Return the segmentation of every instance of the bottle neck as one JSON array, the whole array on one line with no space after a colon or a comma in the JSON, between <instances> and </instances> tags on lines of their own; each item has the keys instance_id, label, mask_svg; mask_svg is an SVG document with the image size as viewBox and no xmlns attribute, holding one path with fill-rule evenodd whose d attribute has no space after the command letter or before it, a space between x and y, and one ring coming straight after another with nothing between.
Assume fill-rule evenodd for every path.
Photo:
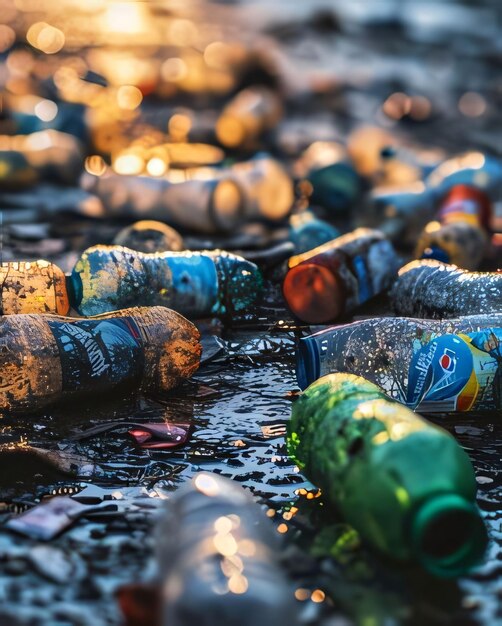
<instances>
[{"instance_id":1,"label":"bottle neck","mask_svg":"<svg viewBox=\"0 0 502 626\"><path fill-rule=\"evenodd\" d=\"M487 533L484 524L475 504L456 494L444 493L426 500L418 509L413 517L410 536L413 551L417 559L427 570L436 575L444 578L457 576L463 574L480 560L487 546Z\"/></svg>"}]
</instances>

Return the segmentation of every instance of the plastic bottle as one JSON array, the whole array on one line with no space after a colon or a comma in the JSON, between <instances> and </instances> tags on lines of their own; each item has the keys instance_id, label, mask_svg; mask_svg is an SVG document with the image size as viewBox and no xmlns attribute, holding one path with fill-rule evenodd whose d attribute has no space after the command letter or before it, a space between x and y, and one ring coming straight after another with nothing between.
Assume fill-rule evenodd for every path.
<instances>
[{"instance_id":1,"label":"plastic bottle","mask_svg":"<svg viewBox=\"0 0 502 626\"><path fill-rule=\"evenodd\" d=\"M224 174L236 182L243 191L245 200L244 205L244 212L247 219L254 220L280 221L287 217L291 211L294 201L294 185L291 177L281 163L263 152L248 161L237 163L228 170L224 170ZM223 170L220 170L220 177Z\"/></svg>"},{"instance_id":2,"label":"plastic bottle","mask_svg":"<svg viewBox=\"0 0 502 626\"><path fill-rule=\"evenodd\" d=\"M310 199L313 204L318 204L333 213L345 213L354 203L362 191L362 182L350 159L344 146L336 142L314 142L302 155L297 165L298 173L309 181L312 186L312 194Z\"/></svg>"},{"instance_id":3,"label":"plastic bottle","mask_svg":"<svg viewBox=\"0 0 502 626\"><path fill-rule=\"evenodd\" d=\"M9 188L22 186L35 183L38 179L55 181L66 184L74 184L80 175L83 163L82 146L75 136L49 129L27 135L7 136L0 136L0 160L3 164L0 175L0 188Z\"/></svg>"},{"instance_id":4,"label":"plastic bottle","mask_svg":"<svg viewBox=\"0 0 502 626\"><path fill-rule=\"evenodd\" d=\"M110 215L165 221L178 226L205 233L230 232L244 220L244 198L242 190L235 181L226 176L219 178L196 178L196 172L191 172L190 177L181 172L179 178L161 178L115 174L109 169L99 176L87 173L82 176L81 184L83 188L99 197Z\"/></svg>"},{"instance_id":5,"label":"plastic bottle","mask_svg":"<svg viewBox=\"0 0 502 626\"><path fill-rule=\"evenodd\" d=\"M77 262L69 280L72 293L72 304L82 315L94 315L131 306L149 306L158 305L167 306L189 317L199 317L228 314L246 310L256 302L262 290L262 276L256 265L237 256L220 251L186 252L171 252L146 254L118 246L95 246L86 250Z\"/></svg>"},{"instance_id":6,"label":"plastic bottle","mask_svg":"<svg viewBox=\"0 0 502 626\"><path fill-rule=\"evenodd\" d=\"M182 251L184 248L184 243L180 234L175 230L162 222L151 220L141 220L121 230L114 238L114 244L126 247L140 252L149 253L171 251Z\"/></svg>"},{"instance_id":7,"label":"plastic bottle","mask_svg":"<svg viewBox=\"0 0 502 626\"><path fill-rule=\"evenodd\" d=\"M334 239L340 236L340 231L329 223L323 220L318 219L312 212L307 210L292 216L290 220L289 238L295 247L295 254L302 254Z\"/></svg>"},{"instance_id":8,"label":"plastic bottle","mask_svg":"<svg viewBox=\"0 0 502 626\"><path fill-rule=\"evenodd\" d=\"M400 262L391 244L380 231L360 228L305 253L292 257L289 262L289 269L284 280L283 289L284 296L289 307L298 318L309 323L326 323L352 310L375 295L390 287L397 273Z\"/></svg>"},{"instance_id":9,"label":"plastic bottle","mask_svg":"<svg viewBox=\"0 0 502 626\"><path fill-rule=\"evenodd\" d=\"M14 262L2 263L0 269L0 314L4 315L30 313L55 313L61 315L67 314L70 308L66 285L66 279L62 270L54 264L43 260L32 262Z\"/></svg>"},{"instance_id":10,"label":"plastic bottle","mask_svg":"<svg viewBox=\"0 0 502 626\"><path fill-rule=\"evenodd\" d=\"M168 626L244 626L258 624L262 626L286 626L298 624L294 595L278 562L276 537L271 523L262 513L250 494L235 482L214 474L199 473L190 483L178 490L168 502L168 509L157 525L156 543L163 594L163 625Z\"/></svg>"},{"instance_id":11,"label":"plastic bottle","mask_svg":"<svg viewBox=\"0 0 502 626\"><path fill-rule=\"evenodd\" d=\"M391 297L394 309L398 315L419 317L444 318L468 315L485 315L499 313L502 308L502 274L495 272L471 272L433 260L412 261L400 269L398 278L391 292Z\"/></svg>"},{"instance_id":12,"label":"plastic bottle","mask_svg":"<svg viewBox=\"0 0 502 626\"><path fill-rule=\"evenodd\" d=\"M364 379L350 374L331 374L313 383L294 404L287 441L290 454L310 480L322 489L323 498L331 506L336 507L366 542L392 558L408 561L417 561L430 572L441 577L461 576L482 558L487 544L487 532L475 502L476 482L473 468L467 455L448 432L427 422L402 405L389 401L378 387Z\"/></svg>"},{"instance_id":13,"label":"plastic bottle","mask_svg":"<svg viewBox=\"0 0 502 626\"><path fill-rule=\"evenodd\" d=\"M297 367L298 382L302 389L320 377L333 372L347 372L362 376L375 383L393 399L407 405L411 409L427 413L444 413L470 411L474 413L491 412L502 409L502 313L488 316L467 316L443 321L385 317L364 320L325 330L300 340Z\"/></svg>"},{"instance_id":14,"label":"plastic bottle","mask_svg":"<svg viewBox=\"0 0 502 626\"><path fill-rule=\"evenodd\" d=\"M491 203L485 193L471 186L465 185L456 185L450 190L440 206L437 217L438 221L430 222L425 228L418 240L415 257L420 258L431 258L448 263L452 263L464 269L474 270L478 268L485 255L489 240L488 231L491 213Z\"/></svg>"},{"instance_id":15,"label":"plastic bottle","mask_svg":"<svg viewBox=\"0 0 502 626\"><path fill-rule=\"evenodd\" d=\"M444 161L432 171L425 181L427 186L438 200L442 198L456 185L465 185L474 187L488 195L492 198L499 197L502 190L502 163L497 159L477 151L473 151L460 154Z\"/></svg>"},{"instance_id":16,"label":"plastic bottle","mask_svg":"<svg viewBox=\"0 0 502 626\"><path fill-rule=\"evenodd\" d=\"M395 187L376 187L369 193L369 201L358 221L366 226L379 228L395 245L415 247L417 235L434 216L434 205L432 193L427 190L423 182L417 182L411 185Z\"/></svg>"},{"instance_id":17,"label":"plastic bottle","mask_svg":"<svg viewBox=\"0 0 502 626\"><path fill-rule=\"evenodd\" d=\"M146 393L165 392L178 384L181 379L190 377L198 368L201 352L199 333L194 325L176 312L163 307L126 309L92 319L79 319L48 315L14 315L0 318L0 406L3 413L32 412L59 401L120 390L139 390Z\"/></svg>"},{"instance_id":18,"label":"plastic bottle","mask_svg":"<svg viewBox=\"0 0 502 626\"><path fill-rule=\"evenodd\" d=\"M266 87L254 86L240 91L224 108L216 124L216 135L221 144L229 148L234 148L253 145L264 132L273 128L278 122L282 116L282 104L276 93Z\"/></svg>"}]
</instances>

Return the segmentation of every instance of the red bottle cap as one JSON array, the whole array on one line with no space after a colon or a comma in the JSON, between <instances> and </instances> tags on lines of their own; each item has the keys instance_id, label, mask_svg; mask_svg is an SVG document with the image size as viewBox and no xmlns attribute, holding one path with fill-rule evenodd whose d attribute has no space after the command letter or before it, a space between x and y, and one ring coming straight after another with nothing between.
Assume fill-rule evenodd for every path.
<instances>
[{"instance_id":1,"label":"red bottle cap","mask_svg":"<svg viewBox=\"0 0 502 626\"><path fill-rule=\"evenodd\" d=\"M342 286L334 273L324 266L310 263L298 264L289 270L284 280L283 289L284 296L291 311L300 319L308 323L315 324L325 323L334 320L344 311L344 291Z\"/></svg>"}]
</instances>

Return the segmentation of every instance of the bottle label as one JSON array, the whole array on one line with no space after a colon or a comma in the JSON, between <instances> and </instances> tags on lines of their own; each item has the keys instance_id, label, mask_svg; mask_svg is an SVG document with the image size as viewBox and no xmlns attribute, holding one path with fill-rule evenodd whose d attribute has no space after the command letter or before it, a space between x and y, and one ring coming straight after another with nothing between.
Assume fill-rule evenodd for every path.
<instances>
[{"instance_id":1,"label":"bottle label","mask_svg":"<svg viewBox=\"0 0 502 626\"><path fill-rule=\"evenodd\" d=\"M218 300L218 277L213 257L202 254L187 254L180 256L173 256L168 259L172 282L171 300L169 306L179 311L190 312L190 316L208 315Z\"/></svg>"},{"instance_id":2,"label":"bottle label","mask_svg":"<svg viewBox=\"0 0 502 626\"><path fill-rule=\"evenodd\" d=\"M500 395L502 391L502 328L492 328L469 334L445 334L431 339L430 334L427 343L417 340L408 375L408 388L406 404L415 410L434 413L490 409L493 405L500 406Z\"/></svg>"},{"instance_id":3,"label":"bottle label","mask_svg":"<svg viewBox=\"0 0 502 626\"><path fill-rule=\"evenodd\" d=\"M62 373L62 391L72 391L94 390L112 385L137 380L143 373L143 351L140 331L135 321L131 318L123 318L96 320L84 320L72 323L51 321L48 322L59 349Z\"/></svg>"}]
</instances>

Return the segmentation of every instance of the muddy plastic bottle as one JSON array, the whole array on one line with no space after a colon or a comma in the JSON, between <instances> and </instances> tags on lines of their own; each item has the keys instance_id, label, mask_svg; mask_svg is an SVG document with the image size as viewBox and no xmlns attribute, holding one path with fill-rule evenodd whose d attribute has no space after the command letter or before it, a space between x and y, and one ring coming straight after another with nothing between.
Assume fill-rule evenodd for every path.
<instances>
[{"instance_id":1,"label":"muddy plastic bottle","mask_svg":"<svg viewBox=\"0 0 502 626\"><path fill-rule=\"evenodd\" d=\"M295 254L301 254L318 247L340 236L340 231L328 222L319 219L310 211L303 211L303 212L292 216L290 220L289 239L295 245Z\"/></svg>"},{"instance_id":2,"label":"muddy plastic bottle","mask_svg":"<svg viewBox=\"0 0 502 626\"><path fill-rule=\"evenodd\" d=\"M244 311L254 304L260 295L262 287L262 276L257 266L238 256L220 251L188 252L173 252L146 254L118 246L96 246L87 249L76 263L69 281L71 288L73 305L82 315L95 315L131 306L166 306L192 318L228 314Z\"/></svg>"},{"instance_id":3,"label":"muddy plastic bottle","mask_svg":"<svg viewBox=\"0 0 502 626\"><path fill-rule=\"evenodd\" d=\"M403 316L441 318L455 317L469 315L486 315L498 313L502 310L502 273L492 272L471 272L433 260L412 261L400 269L398 278L391 292L391 297L394 309L397 314Z\"/></svg>"},{"instance_id":4,"label":"muddy plastic bottle","mask_svg":"<svg viewBox=\"0 0 502 626\"><path fill-rule=\"evenodd\" d=\"M288 626L297 624L295 600L292 591L278 562L276 535L270 522L263 514L251 495L237 483L215 474L199 473L191 482L177 491L169 501L166 512L158 523L156 537L157 552L163 592L163 626L243 626L259 624L263 626Z\"/></svg>"},{"instance_id":5,"label":"muddy plastic bottle","mask_svg":"<svg viewBox=\"0 0 502 626\"><path fill-rule=\"evenodd\" d=\"M164 221L177 226L205 233L230 232L244 220L244 198L242 190L235 181L226 176L216 179L191 178L174 179L114 174L111 170L107 170L103 175L97 176L87 173L82 176L81 184L83 188L99 197L109 214L114 216Z\"/></svg>"},{"instance_id":6,"label":"muddy plastic bottle","mask_svg":"<svg viewBox=\"0 0 502 626\"><path fill-rule=\"evenodd\" d=\"M283 293L289 307L298 318L309 323L326 323L332 321L390 287L397 273L400 262L391 244L380 231L360 228L305 253L292 257L289 262L289 268L283 284Z\"/></svg>"},{"instance_id":7,"label":"muddy plastic bottle","mask_svg":"<svg viewBox=\"0 0 502 626\"><path fill-rule=\"evenodd\" d=\"M389 397L406 405L411 409L426 413L445 413L470 411L474 413L496 411L502 409L502 314L481 316L468 316L446 320L426 320L410 318L373 318L325 330L300 340L297 365L298 382L302 389L327 373L344 372L359 375L377 384Z\"/></svg>"},{"instance_id":8,"label":"muddy plastic bottle","mask_svg":"<svg viewBox=\"0 0 502 626\"><path fill-rule=\"evenodd\" d=\"M177 385L182 379L190 377L198 368L201 351L199 333L194 325L176 312L163 307L127 309L91 319L79 319L48 315L14 315L0 318L0 411L7 413L32 412L58 401L121 390L131 391L135 389L149 393L164 392Z\"/></svg>"},{"instance_id":9,"label":"muddy plastic bottle","mask_svg":"<svg viewBox=\"0 0 502 626\"><path fill-rule=\"evenodd\" d=\"M491 204L488 196L477 188L466 185L456 185L449 192L441 204L437 217L437 221L430 222L425 228L418 240L415 257L420 258L428 258L454 264L464 269L473 270L478 268L485 255L489 240L488 231L491 213Z\"/></svg>"},{"instance_id":10,"label":"muddy plastic bottle","mask_svg":"<svg viewBox=\"0 0 502 626\"><path fill-rule=\"evenodd\" d=\"M31 262L14 262L2 263L0 267L0 314L4 315L30 313L53 313L61 315L67 314L70 308L66 285L66 279L62 270L55 264L42 260Z\"/></svg>"},{"instance_id":11,"label":"muddy plastic bottle","mask_svg":"<svg viewBox=\"0 0 502 626\"><path fill-rule=\"evenodd\" d=\"M145 253L150 253L172 251L181 251L185 248L183 240L180 234L174 229L162 222L151 220L141 220L121 230L114 238L114 244Z\"/></svg>"},{"instance_id":12,"label":"muddy plastic bottle","mask_svg":"<svg viewBox=\"0 0 502 626\"><path fill-rule=\"evenodd\" d=\"M378 387L364 379L350 374L333 374L319 379L305 391L294 405L287 441L290 454L310 480L322 489L323 496L329 505L336 507L367 543L393 558L405 561L416 561L433 574L442 577L455 577L463 574L482 559L487 543L487 532L475 502L476 484L474 472L468 456L449 433L427 422L402 405L388 400Z\"/></svg>"}]
</instances>

